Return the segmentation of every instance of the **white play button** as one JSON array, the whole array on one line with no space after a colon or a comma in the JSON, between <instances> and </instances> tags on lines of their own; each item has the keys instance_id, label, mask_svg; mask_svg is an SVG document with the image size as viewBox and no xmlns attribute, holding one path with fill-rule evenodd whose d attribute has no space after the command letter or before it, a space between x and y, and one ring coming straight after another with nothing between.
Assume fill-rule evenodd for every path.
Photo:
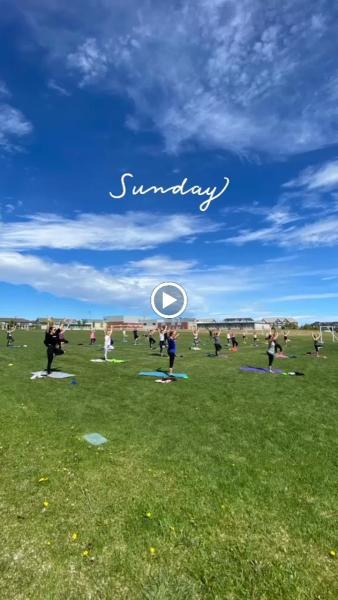
<instances>
[{"instance_id":1,"label":"white play button","mask_svg":"<svg viewBox=\"0 0 338 600\"><path fill-rule=\"evenodd\" d=\"M165 292L163 292L162 297L162 306L163 310L170 306L174 303L177 302L177 298L175 298L169 294Z\"/></svg>"},{"instance_id":2,"label":"white play button","mask_svg":"<svg viewBox=\"0 0 338 600\"><path fill-rule=\"evenodd\" d=\"M185 311L188 302L187 295L183 287L176 283L170 282L165 282L158 285L153 291L151 297L151 304L152 308L156 314L163 318L169 319L178 317L180 315ZM168 308L172 306L171 310Z\"/></svg>"}]
</instances>

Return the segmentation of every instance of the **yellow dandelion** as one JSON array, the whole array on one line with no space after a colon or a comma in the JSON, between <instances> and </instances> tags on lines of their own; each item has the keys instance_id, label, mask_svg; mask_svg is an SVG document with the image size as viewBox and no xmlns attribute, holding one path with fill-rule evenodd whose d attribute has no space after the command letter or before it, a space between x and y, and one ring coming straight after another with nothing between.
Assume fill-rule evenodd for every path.
<instances>
[{"instance_id":1,"label":"yellow dandelion","mask_svg":"<svg viewBox=\"0 0 338 600\"><path fill-rule=\"evenodd\" d=\"M71 537L73 541L77 540L78 536L79 535L75 532L74 532Z\"/></svg>"},{"instance_id":2,"label":"yellow dandelion","mask_svg":"<svg viewBox=\"0 0 338 600\"><path fill-rule=\"evenodd\" d=\"M148 518L151 518L152 517L152 513L148 511L146 514L147 519Z\"/></svg>"},{"instance_id":3,"label":"yellow dandelion","mask_svg":"<svg viewBox=\"0 0 338 600\"><path fill-rule=\"evenodd\" d=\"M150 547L149 550L150 553L153 557L156 553L156 548L154 547Z\"/></svg>"},{"instance_id":4,"label":"yellow dandelion","mask_svg":"<svg viewBox=\"0 0 338 600\"><path fill-rule=\"evenodd\" d=\"M89 551L90 550L86 549L82 552L82 556L84 557L88 557L89 555Z\"/></svg>"},{"instance_id":5,"label":"yellow dandelion","mask_svg":"<svg viewBox=\"0 0 338 600\"><path fill-rule=\"evenodd\" d=\"M44 476L40 478L39 479L38 481L39 483L48 481L50 479L46 476Z\"/></svg>"},{"instance_id":6,"label":"yellow dandelion","mask_svg":"<svg viewBox=\"0 0 338 600\"><path fill-rule=\"evenodd\" d=\"M329 555L332 557L336 557L336 550L332 549L331 551L330 549Z\"/></svg>"},{"instance_id":7,"label":"yellow dandelion","mask_svg":"<svg viewBox=\"0 0 338 600\"><path fill-rule=\"evenodd\" d=\"M48 508L49 504L50 503L46 500L44 500L43 505L45 508Z\"/></svg>"}]
</instances>

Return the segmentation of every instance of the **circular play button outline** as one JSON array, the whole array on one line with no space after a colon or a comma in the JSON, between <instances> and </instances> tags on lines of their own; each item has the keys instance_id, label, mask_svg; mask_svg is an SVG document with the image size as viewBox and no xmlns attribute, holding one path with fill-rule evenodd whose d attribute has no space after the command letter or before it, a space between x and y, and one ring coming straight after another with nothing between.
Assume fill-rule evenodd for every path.
<instances>
[{"instance_id":1,"label":"circular play button outline","mask_svg":"<svg viewBox=\"0 0 338 600\"><path fill-rule=\"evenodd\" d=\"M174 282L163 282L155 287L151 295L151 305L154 312L158 315L163 318L175 318L182 314L185 310L187 306L188 300L186 292L184 288L180 285ZM156 305L155 301L156 295L162 288L165 288L169 286L173 287L179 291L182 296L183 303L178 310L174 313L165 313L160 310ZM169 302L171 303L166 305L169 307L172 304L176 303L180 299L173 300L173 302L168 301L171 295L164 292L165 298L164 297L165 302Z\"/></svg>"}]
</instances>

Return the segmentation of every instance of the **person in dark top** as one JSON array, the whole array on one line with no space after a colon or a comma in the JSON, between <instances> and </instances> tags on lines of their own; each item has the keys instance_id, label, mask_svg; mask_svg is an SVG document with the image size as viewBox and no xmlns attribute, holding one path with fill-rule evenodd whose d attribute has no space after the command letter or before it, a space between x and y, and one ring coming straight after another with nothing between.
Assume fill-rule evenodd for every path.
<instances>
[{"instance_id":1,"label":"person in dark top","mask_svg":"<svg viewBox=\"0 0 338 600\"><path fill-rule=\"evenodd\" d=\"M51 368L54 357L54 355L60 355L65 353L61 348L61 344L57 330L54 326L49 326L46 331L45 336L44 343L47 349L47 374L51 374Z\"/></svg>"},{"instance_id":2,"label":"person in dark top","mask_svg":"<svg viewBox=\"0 0 338 600\"><path fill-rule=\"evenodd\" d=\"M148 338L150 349L151 351L154 345L155 347L156 345L156 341L154 337L154 330L150 330L148 333Z\"/></svg>"},{"instance_id":3,"label":"person in dark top","mask_svg":"<svg viewBox=\"0 0 338 600\"><path fill-rule=\"evenodd\" d=\"M173 330L169 332L168 339L168 345L169 367L169 374L172 375L173 371L174 363L176 355L176 340L178 336L178 335L175 330Z\"/></svg>"},{"instance_id":4,"label":"person in dark top","mask_svg":"<svg viewBox=\"0 0 338 600\"><path fill-rule=\"evenodd\" d=\"M220 330L218 329L213 332L213 338L215 349L215 356L217 357L219 353L222 349L222 347L220 339Z\"/></svg>"},{"instance_id":5,"label":"person in dark top","mask_svg":"<svg viewBox=\"0 0 338 600\"><path fill-rule=\"evenodd\" d=\"M139 336L138 331L137 329L134 329L133 332L134 341L134 345L137 345Z\"/></svg>"},{"instance_id":6,"label":"person in dark top","mask_svg":"<svg viewBox=\"0 0 338 600\"><path fill-rule=\"evenodd\" d=\"M236 339L235 335L232 331L230 334L230 337L233 350L234 349L238 347L238 343Z\"/></svg>"}]
</instances>

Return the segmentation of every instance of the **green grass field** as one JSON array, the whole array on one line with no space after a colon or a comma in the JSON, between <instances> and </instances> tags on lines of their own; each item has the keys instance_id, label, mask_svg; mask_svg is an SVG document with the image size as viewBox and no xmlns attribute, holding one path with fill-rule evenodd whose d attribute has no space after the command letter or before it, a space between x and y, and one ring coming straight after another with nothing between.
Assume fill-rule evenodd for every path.
<instances>
[{"instance_id":1,"label":"green grass field","mask_svg":"<svg viewBox=\"0 0 338 600\"><path fill-rule=\"evenodd\" d=\"M278 368L303 371L306 377L300 377L240 372L240 365L266 366L265 347L240 346L239 352L220 359L206 357L211 348L205 335L201 352L190 351L191 334L182 335L178 344L177 370L188 373L190 379L164 385L137 376L138 371L167 367L167 358L154 357L146 345L122 344L117 334L114 357L128 360L125 364L96 364L89 361L102 355L99 348L88 347L88 333L69 332L65 356L55 359L54 367L76 374L77 385L71 385L69 380L30 380L30 372L46 367L43 332L17 332L15 344L29 344L28 348L5 349L5 333L0 333L1 463L0 507L1 511L0 600L118 599L179 600L338 600L338 345L327 341L323 353L329 358L317 360L303 355L312 348L311 335L293 337L289 350L299 358L275 361ZM109 442L99 448L89 445L81 436L93 432L102 433ZM337 557L329 555L337 549Z\"/></svg>"}]
</instances>

